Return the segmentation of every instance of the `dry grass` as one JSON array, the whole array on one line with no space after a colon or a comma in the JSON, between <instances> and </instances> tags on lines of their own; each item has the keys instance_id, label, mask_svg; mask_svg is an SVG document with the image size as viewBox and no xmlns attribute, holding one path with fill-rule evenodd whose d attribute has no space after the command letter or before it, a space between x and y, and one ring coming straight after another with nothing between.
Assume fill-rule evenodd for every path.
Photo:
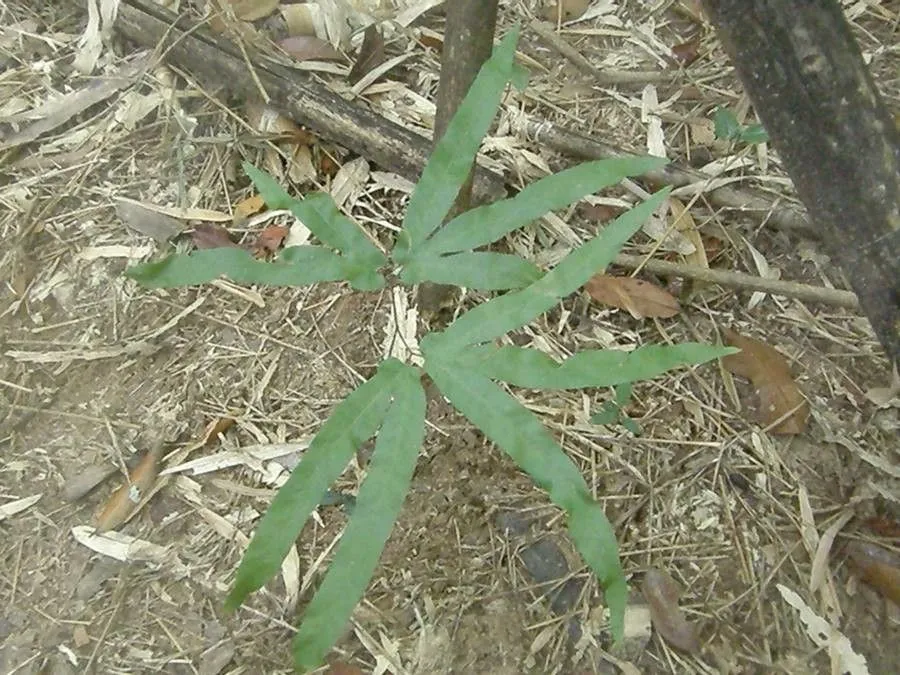
<instances>
[{"instance_id":1,"label":"dry grass","mask_svg":"<svg viewBox=\"0 0 900 675\"><path fill-rule=\"evenodd\" d=\"M345 286L244 291L224 286L150 292L122 278L124 266L156 249L152 241L125 228L115 209L116 197L230 213L249 192L236 160L260 161L262 142L251 134L240 110L158 66L134 88L120 90L31 144L0 152L0 270L2 277L0 384L0 505L39 493L41 500L0 523L0 672L288 673L291 626L319 578L346 517L342 507L326 507L308 524L278 579L233 617L222 616L221 605L247 537L297 456L296 452L199 475L177 474L122 532L162 548L135 553L127 564L96 553L75 540L72 529L87 524L108 490L68 503L62 491L91 464L116 464L161 439L188 445L211 419L235 418L235 426L189 458L304 441L380 359L390 297L353 295ZM636 583L649 567L665 568L682 584L685 611L700 627L704 650L694 657L680 654L658 639L634 638L627 653L604 652L602 597L590 581L568 616L556 617L532 594L534 582L515 561L524 544L497 530L498 513L527 512L565 550L576 576L587 577L565 542L560 515L514 466L451 410L433 400L428 437L407 505L339 654L372 673L617 673L614 662L632 661L642 672L827 673L829 653L816 647L776 585L795 590L819 616L833 617L876 673L895 672L898 615L832 555L820 591L808 590L818 538L849 510L856 515L840 537L862 537L866 517L897 515L898 407L877 408L865 395L888 381L874 336L860 315L769 295L749 308L750 295L712 286L700 293L672 320L640 320L572 298L514 338L558 356L589 348L717 339L725 325L763 340L786 353L814 412L807 433L791 438L770 436L755 423L750 388L712 364L637 384L630 412L645 428L641 438L588 422L610 392L515 393L543 418L581 469L617 527L625 567ZM510 94L485 149L485 162L520 186L572 161L515 133L517 118L546 119L637 152L646 151L649 120L643 84L601 87L526 30L519 49L533 72L528 90ZM55 8L0 4L0 118L20 113L92 82L70 68L84 17ZM692 24L675 14L673 4L620 0L609 15L564 28L559 35L598 68L619 71L667 68L668 47L685 42ZM746 114L748 103L712 34L700 44L702 74L654 84L668 157L686 163L723 154L721 146L700 147L697 138L717 104ZM750 243L783 278L845 287L819 246L707 203L701 192L691 209L704 231L724 241L719 265L756 274ZM407 72L363 95L361 102L414 129L430 128L439 56L413 40L411 30L396 32L391 49L415 52ZM847 3L861 45L891 109L900 109L897 3ZM344 204L346 211L382 240L397 225L406 194L402 179L369 172ZM512 250L551 263L598 228L576 207L511 238ZM794 198L776 154L764 147L742 153L741 182L771 192L773 205ZM529 19L536 2L505 3L501 25ZM365 471L354 461L333 491L351 497ZM134 47L123 44L101 56L101 70L115 70ZM634 201L618 187L599 198L612 205ZM573 645L568 636L574 618L591 633ZM655 242L637 237L630 251L648 253ZM440 32L441 21L431 16L424 29ZM343 90L341 75L319 74ZM632 609L639 622L641 597L635 592Z\"/></svg>"}]
</instances>

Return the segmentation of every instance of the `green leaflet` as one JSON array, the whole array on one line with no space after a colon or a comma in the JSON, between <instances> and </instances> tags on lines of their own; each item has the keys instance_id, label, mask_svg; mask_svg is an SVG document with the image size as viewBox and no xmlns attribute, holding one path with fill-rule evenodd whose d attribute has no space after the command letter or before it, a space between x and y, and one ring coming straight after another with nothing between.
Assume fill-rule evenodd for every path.
<instances>
[{"instance_id":1,"label":"green leaflet","mask_svg":"<svg viewBox=\"0 0 900 675\"><path fill-rule=\"evenodd\" d=\"M351 269L348 262L332 251L319 247L307 246L293 254L300 264L277 262L273 263L257 260L246 250L229 247L199 250L188 254L173 255L159 261L132 266L125 271L126 275L145 286L153 288L164 288L203 284L218 278L225 277L237 283L297 286L327 281L334 281L346 278Z\"/></svg>"},{"instance_id":2,"label":"green leaflet","mask_svg":"<svg viewBox=\"0 0 900 675\"><path fill-rule=\"evenodd\" d=\"M640 227L670 191L666 189L658 192L649 199L619 216L590 241L573 251L552 270L524 289L497 297L472 309L461 316L442 333L434 336L448 347L461 348L466 345L476 344L497 338L531 321L554 305L559 299L572 293L585 284L590 277L602 270L611 262L624 244Z\"/></svg>"},{"instance_id":3,"label":"green leaflet","mask_svg":"<svg viewBox=\"0 0 900 675\"><path fill-rule=\"evenodd\" d=\"M322 426L288 480L280 489L259 524L240 564L233 587L226 601L226 609L232 610L241 604L248 594L260 588L278 572L282 561L308 518L326 490L343 471L353 454L365 440L371 437L382 423L391 401L391 394L399 378L407 376L407 366L393 359L382 363L374 377L360 386L336 407L329 418Z\"/></svg>"},{"instance_id":4,"label":"green leaflet","mask_svg":"<svg viewBox=\"0 0 900 675\"><path fill-rule=\"evenodd\" d=\"M513 59L520 28L515 27L500 41L491 58L483 66L427 163L411 197L403 223L403 230L392 253L396 262L404 264L428 236L441 225L468 174L481 143L492 122L506 86L516 71Z\"/></svg>"},{"instance_id":5,"label":"green leaflet","mask_svg":"<svg viewBox=\"0 0 900 675\"><path fill-rule=\"evenodd\" d=\"M578 200L603 188L617 183L627 176L639 175L665 165L666 160L650 157L635 157L588 162L549 176L527 186L514 197L489 204L464 212L445 225L426 241L417 254L424 256L476 249L496 241L509 233L534 221L550 211L563 208Z\"/></svg>"},{"instance_id":6,"label":"green leaflet","mask_svg":"<svg viewBox=\"0 0 900 675\"><path fill-rule=\"evenodd\" d=\"M478 345L465 349L456 356L457 363L487 377L503 381L516 386L533 389L567 389L609 386L652 378L679 366L700 364L734 352L733 348L695 343L685 343L670 346L646 345L629 352L613 350L588 350L575 353L560 364L543 352L534 349L512 346Z\"/></svg>"},{"instance_id":7,"label":"green leaflet","mask_svg":"<svg viewBox=\"0 0 900 675\"><path fill-rule=\"evenodd\" d=\"M396 379L392 390L393 398L377 437L374 452L358 494L354 510L325 578L305 612L301 625L293 643L295 662L300 668L311 669L321 666L328 651L340 637L355 607L364 594L407 493L424 436L425 396L417 369L405 365Z\"/></svg>"},{"instance_id":8,"label":"green leaflet","mask_svg":"<svg viewBox=\"0 0 900 675\"><path fill-rule=\"evenodd\" d=\"M426 258L415 258L403 271L401 278L404 282L411 284L427 281L458 286L478 290L504 290L512 288L520 288L533 282L541 276L541 271L533 264L517 256L506 254L476 251L459 253L449 256L437 256Z\"/></svg>"},{"instance_id":9,"label":"green leaflet","mask_svg":"<svg viewBox=\"0 0 900 675\"><path fill-rule=\"evenodd\" d=\"M601 507L592 498L579 470L535 416L483 375L470 369L459 367L454 354L444 354L433 342L429 350L423 341L422 348L426 358L426 370L445 397L491 440L504 450L569 516L569 529L576 546L603 586L610 613L611 632L617 641L623 636L626 586L618 555L618 547L614 532Z\"/></svg>"}]
</instances>

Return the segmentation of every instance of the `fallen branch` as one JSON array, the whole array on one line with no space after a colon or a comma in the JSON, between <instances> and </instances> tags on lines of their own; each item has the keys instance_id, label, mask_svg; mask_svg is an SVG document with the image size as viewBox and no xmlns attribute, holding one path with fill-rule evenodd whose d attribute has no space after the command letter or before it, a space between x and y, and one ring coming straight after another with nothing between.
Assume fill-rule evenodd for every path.
<instances>
[{"instance_id":1,"label":"fallen branch","mask_svg":"<svg viewBox=\"0 0 900 675\"><path fill-rule=\"evenodd\" d=\"M627 269L644 269L654 274L679 276L679 277L718 284L726 287L752 291L758 291L805 301L821 303L855 310L859 309L859 300L853 292L804 284L796 282L765 278L738 272L700 267L620 253L614 260L614 264Z\"/></svg>"},{"instance_id":2,"label":"fallen branch","mask_svg":"<svg viewBox=\"0 0 900 675\"><path fill-rule=\"evenodd\" d=\"M205 27L193 25L157 4L144 0L122 0L114 27L121 35L140 45L158 49L167 63L189 73L209 89L224 90L241 100L260 95L261 88L268 97L268 103L321 136L415 182L431 153L431 140L364 108L352 104L312 79L309 74L248 52L246 59L239 48L222 37L212 36ZM479 166L475 178L475 193L478 199L487 201L506 196L504 178Z\"/></svg>"}]
</instances>

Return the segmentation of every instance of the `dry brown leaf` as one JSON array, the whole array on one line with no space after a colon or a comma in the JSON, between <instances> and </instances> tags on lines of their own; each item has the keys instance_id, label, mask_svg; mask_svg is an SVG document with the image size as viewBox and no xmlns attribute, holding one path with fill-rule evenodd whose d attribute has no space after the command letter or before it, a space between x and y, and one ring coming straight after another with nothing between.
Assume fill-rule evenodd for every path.
<instances>
[{"instance_id":1,"label":"dry brown leaf","mask_svg":"<svg viewBox=\"0 0 900 675\"><path fill-rule=\"evenodd\" d=\"M257 194L247 198L235 205L234 210L235 219L245 219L261 211L265 208L265 202L262 196Z\"/></svg>"},{"instance_id":2,"label":"dry brown leaf","mask_svg":"<svg viewBox=\"0 0 900 675\"><path fill-rule=\"evenodd\" d=\"M620 277L603 274L598 274L591 278L584 287L592 298L600 303L626 310L636 319L649 318L669 318L679 313L680 307L677 299L665 290L647 281L631 277Z\"/></svg>"},{"instance_id":3,"label":"dry brown leaf","mask_svg":"<svg viewBox=\"0 0 900 675\"><path fill-rule=\"evenodd\" d=\"M311 144L315 138L311 133L301 128L298 124L275 109L256 100L249 100L246 108L248 121L252 127L261 133L284 136L294 143L306 145Z\"/></svg>"},{"instance_id":4,"label":"dry brown leaf","mask_svg":"<svg viewBox=\"0 0 900 675\"><path fill-rule=\"evenodd\" d=\"M103 532L117 528L127 520L147 492L154 486L159 470L159 465L164 447L164 443L158 443L154 448L144 454L130 473L129 481L116 490L109 499L96 519L95 525L98 532Z\"/></svg>"},{"instance_id":5,"label":"dry brown leaf","mask_svg":"<svg viewBox=\"0 0 900 675\"><path fill-rule=\"evenodd\" d=\"M295 59L299 61L315 60L320 61L342 61L344 57L328 42L317 37L306 35L298 35L288 37L278 42L279 46Z\"/></svg>"},{"instance_id":6,"label":"dry brown leaf","mask_svg":"<svg viewBox=\"0 0 900 675\"><path fill-rule=\"evenodd\" d=\"M730 372L751 381L755 388L759 397L761 423L768 427L786 415L782 421L769 430L774 434L800 434L805 430L810 412L809 405L793 378L787 360L774 348L760 341L743 336L730 329L725 328L724 333L726 343L741 349L740 353L728 355L723 358L723 365Z\"/></svg>"},{"instance_id":7,"label":"dry brown leaf","mask_svg":"<svg viewBox=\"0 0 900 675\"><path fill-rule=\"evenodd\" d=\"M585 13L590 3L590 0L558 0L545 9L543 15L546 20L556 23L557 22L564 23L579 18Z\"/></svg>"},{"instance_id":8,"label":"dry brown leaf","mask_svg":"<svg viewBox=\"0 0 900 675\"><path fill-rule=\"evenodd\" d=\"M353 85L360 81L365 75L385 61L384 41L375 24L371 24L366 28L363 41L357 59L348 75L348 82Z\"/></svg>"},{"instance_id":9,"label":"dry brown leaf","mask_svg":"<svg viewBox=\"0 0 900 675\"><path fill-rule=\"evenodd\" d=\"M287 31L289 36L308 35L316 35L316 29L312 11L312 6L307 3L291 3L280 6L280 11L287 27Z\"/></svg>"},{"instance_id":10,"label":"dry brown leaf","mask_svg":"<svg viewBox=\"0 0 900 675\"><path fill-rule=\"evenodd\" d=\"M649 605L652 624L659 634L671 645L688 653L697 653L701 648L695 627L685 617L678 603L680 594L677 584L667 572L651 568L645 575L641 590Z\"/></svg>"},{"instance_id":11,"label":"dry brown leaf","mask_svg":"<svg viewBox=\"0 0 900 675\"><path fill-rule=\"evenodd\" d=\"M881 594L900 606L900 557L883 548L867 542L855 541L848 545L849 560L852 566L861 579L871 586Z\"/></svg>"},{"instance_id":12,"label":"dry brown leaf","mask_svg":"<svg viewBox=\"0 0 900 675\"><path fill-rule=\"evenodd\" d=\"M579 206L579 211L584 218L593 222L604 223L613 219L622 213L622 208L606 204L595 204L585 203Z\"/></svg>"},{"instance_id":13,"label":"dry brown leaf","mask_svg":"<svg viewBox=\"0 0 900 675\"><path fill-rule=\"evenodd\" d=\"M241 20L251 22L264 18L273 13L279 6L281 0L226 0L231 6L235 16Z\"/></svg>"},{"instance_id":14,"label":"dry brown leaf","mask_svg":"<svg viewBox=\"0 0 900 675\"><path fill-rule=\"evenodd\" d=\"M289 231L289 227L278 225L270 225L261 231L252 247L253 255L257 258L267 258L278 250L282 244Z\"/></svg>"},{"instance_id":15,"label":"dry brown leaf","mask_svg":"<svg viewBox=\"0 0 900 675\"><path fill-rule=\"evenodd\" d=\"M672 51L676 61L679 65L684 67L688 66L692 63L699 57L700 40L699 35L690 40L673 46Z\"/></svg>"},{"instance_id":16,"label":"dry brown leaf","mask_svg":"<svg viewBox=\"0 0 900 675\"><path fill-rule=\"evenodd\" d=\"M238 247L231 239L229 232L221 226L213 223L197 223L194 227L190 237L198 249L208 249L228 247Z\"/></svg>"}]
</instances>

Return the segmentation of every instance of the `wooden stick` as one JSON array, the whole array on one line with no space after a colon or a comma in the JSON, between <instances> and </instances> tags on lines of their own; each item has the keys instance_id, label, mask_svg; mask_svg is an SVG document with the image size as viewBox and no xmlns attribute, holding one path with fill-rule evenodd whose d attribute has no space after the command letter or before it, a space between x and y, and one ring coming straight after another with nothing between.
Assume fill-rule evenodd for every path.
<instances>
[{"instance_id":1,"label":"wooden stick","mask_svg":"<svg viewBox=\"0 0 900 675\"><path fill-rule=\"evenodd\" d=\"M679 276L685 278L714 283L724 286L744 290L764 292L811 302L816 302L855 310L859 308L859 300L853 292L804 284L796 282L765 278L734 271L700 267L620 253L614 260L614 264L627 269L644 269L654 274Z\"/></svg>"}]
</instances>

